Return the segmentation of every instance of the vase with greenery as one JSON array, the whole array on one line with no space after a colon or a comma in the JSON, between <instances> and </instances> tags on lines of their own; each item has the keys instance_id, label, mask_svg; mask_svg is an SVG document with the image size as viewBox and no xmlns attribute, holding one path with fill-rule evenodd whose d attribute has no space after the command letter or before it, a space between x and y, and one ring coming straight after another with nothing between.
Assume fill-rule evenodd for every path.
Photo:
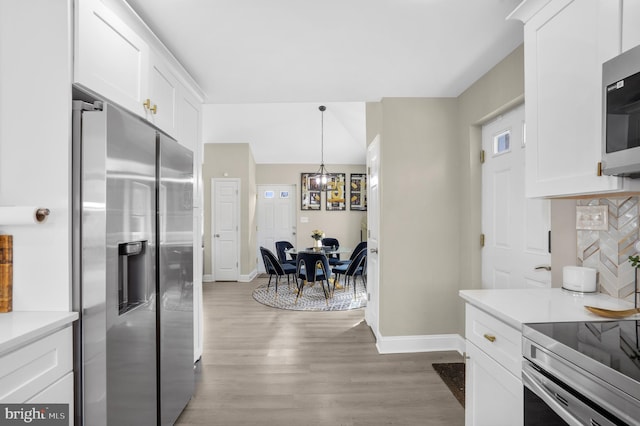
<instances>
[{"instance_id":1,"label":"vase with greenery","mask_svg":"<svg viewBox=\"0 0 640 426\"><path fill-rule=\"evenodd\" d=\"M321 241L324 236L324 232L320 230L313 230L311 236L315 241L314 247L320 249L322 246L322 241Z\"/></svg>"}]
</instances>

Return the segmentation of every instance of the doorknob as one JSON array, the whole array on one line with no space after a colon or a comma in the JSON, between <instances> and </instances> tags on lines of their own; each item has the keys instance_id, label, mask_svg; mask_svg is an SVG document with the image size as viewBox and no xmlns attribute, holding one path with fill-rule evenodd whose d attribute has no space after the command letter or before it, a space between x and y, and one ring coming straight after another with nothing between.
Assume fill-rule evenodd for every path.
<instances>
[{"instance_id":1,"label":"doorknob","mask_svg":"<svg viewBox=\"0 0 640 426\"><path fill-rule=\"evenodd\" d=\"M534 270L538 270L543 269L547 271L551 271L551 266L549 265L539 265L534 268Z\"/></svg>"},{"instance_id":2,"label":"doorknob","mask_svg":"<svg viewBox=\"0 0 640 426\"><path fill-rule=\"evenodd\" d=\"M378 253L378 249L376 248L372 248L371 247L370 252L376 254Z\"/></svg>"}]
</instances>

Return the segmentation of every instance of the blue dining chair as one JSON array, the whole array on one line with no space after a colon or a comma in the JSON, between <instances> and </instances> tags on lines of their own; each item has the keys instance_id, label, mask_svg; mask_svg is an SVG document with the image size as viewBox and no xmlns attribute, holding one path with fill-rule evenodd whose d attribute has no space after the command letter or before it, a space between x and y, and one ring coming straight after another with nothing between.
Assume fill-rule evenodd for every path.
<instances>
[{"instance_id":1,"label":"blue dining chair","mask_svg":"<svg viewBox=\"0 0 640 426\"><path fill-rule=\"evenodd\" d=\"M286 275L288 284L290 287L290 275L295 274L296 272L296 267L290 264L281 264L276 257L270 250L260 246L260 251L264 262L265 270L269 275L269 279L267 287L267 291L269 289L272 277L275 276L275 292L277 296L279 277Z\"/></svg>"},{"instance_id":2,"label":"blue dining chair","mask_svg":"<svg viewBox=\"0 0 640 426\"><path fill-rule=\"evenodd\" d=\"M327 237L322 239L322 243L323 247L328 247L338 249L340 246L339 239ZM328 254L329 265L336 265L340 264L340 254L336 253Z\"/></svg>"},{"instance_id":3,"label":"blue dining chair","mask_svg":"<svg viewBox=\"0 0 640 426\"><path fill-rule=\"evenodd\" d=\"M296 255L297 266L296 279L298 292L295 303L297 303L298 298L302 296L305 282L320 282L328 306L328 300L331 294L331 290L329 280L331 273L329 262L325 254L320 252L301 251Z\"/></svg>"},{"instance_id":4,"label":"blue dining chair","mask_svg":"<svg viewBox=\"0 0 640 426\"><path fill-rule=\"evenodd\" d=\"M357 276L360 276L364 287L366 292L366 270L367 248L362 249L348 265L347 269L344 273L345 277L345 283L344 287L346 292L346 289L349 285L351 279L353 280L354 300L357 296L356 288L357 286ZM335 280L334 282L334 291L335 289Z\"/></svg>"},{"instance_id":5,"label":"blue dining chair","mask_svg":"<svg viewBox=\"0 0 640 426\"><path fill-rule=\"evenodd\" d=\"M289 259L285 250L295 248L289 241L276 241L275 244L276 252L280 263L283 264L287 263L296 266L296 255L288 254L291 258Z\"/></svg>"},{"instance_id":6,"label":"blue dining chair","mask_svg":"<svg viewBox=\"0 0 640 426\"><path fill-rule=\"evenodd\" d=\"M349 260L345 260L334 266L332 269L333 274L335 274L336 281L339 281L341 275L344 275L347 270L349 266L360 252L367 249L367 241L361 241L352 252Z\"/></svg>"}]
</instances>

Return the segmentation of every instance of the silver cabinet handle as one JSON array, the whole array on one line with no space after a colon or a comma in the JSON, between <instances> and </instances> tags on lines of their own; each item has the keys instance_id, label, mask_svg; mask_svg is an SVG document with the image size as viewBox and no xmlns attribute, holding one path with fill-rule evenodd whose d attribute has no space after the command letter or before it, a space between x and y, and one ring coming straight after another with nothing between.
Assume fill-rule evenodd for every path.
<instances>
[{"instance_id":1,"label":"silver cabinet handle","mask_svg":"<svg viewBox=\"0 0 640 426\"><path fill-rule=\"evenodd\" d=\"M549 265L539 265L534 268L534 270L539 270L543 269L547 271L551 271L551 266Z\"/></svg>"},{"instance_id":2,"label":"silver cabinet handle","mask_svg":"<svg viewBox=\"0 0 640 426\"><path fill-rule=\"evenodd\" d=\"M378 249L376 248L372 248L371 247L370 252L373 253L377 254L378 253Z\"/></svg>"}]
</instances>

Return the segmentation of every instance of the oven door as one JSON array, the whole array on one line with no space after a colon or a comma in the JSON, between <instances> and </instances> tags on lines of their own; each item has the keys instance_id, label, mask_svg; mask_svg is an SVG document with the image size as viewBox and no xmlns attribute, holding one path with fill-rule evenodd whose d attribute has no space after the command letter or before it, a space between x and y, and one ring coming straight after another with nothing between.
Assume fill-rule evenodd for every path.
<instances>
[{"instance_id":1,"label":"oven door","mask_svg":"<svg viewBox=\"0 0 640 426\"><path fill-rule=\"evenodd\" d=\"M525 359L523 365L522 376L524 388L524 426L563 426L567 425L576 426L586 425L603 426L627 425L610 414L568 385L529 361Z\"/></svg>"}]
</instances>

